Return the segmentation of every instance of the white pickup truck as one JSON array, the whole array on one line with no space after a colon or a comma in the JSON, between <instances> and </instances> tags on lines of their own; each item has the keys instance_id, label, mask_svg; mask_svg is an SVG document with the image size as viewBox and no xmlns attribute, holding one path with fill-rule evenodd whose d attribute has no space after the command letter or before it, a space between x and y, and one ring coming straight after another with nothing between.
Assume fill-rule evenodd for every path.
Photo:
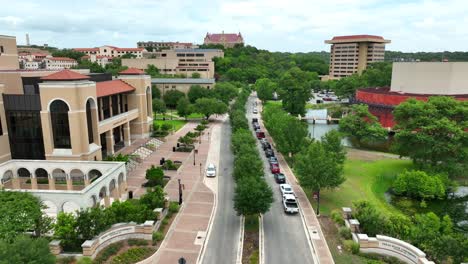
<instances>
[{"instance_id":1,"label":"white pickup truck","mask_svg":"<svg viewBox=\"0 0 468 264\"><path fill-rule=\"evenodd\" d=\"M283 197L283 205L285 213L289 213L294 214L299 212L299 210L297 202L295 196L292 194L284 194Z\"/></svg>"}]
</instances>

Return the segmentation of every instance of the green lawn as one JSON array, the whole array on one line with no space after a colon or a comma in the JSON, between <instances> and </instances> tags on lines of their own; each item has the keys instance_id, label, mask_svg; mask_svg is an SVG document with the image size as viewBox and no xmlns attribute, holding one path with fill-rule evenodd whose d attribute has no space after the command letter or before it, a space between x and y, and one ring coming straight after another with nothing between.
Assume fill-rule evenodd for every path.
<instances>
[{"instance_id":1,"label":"green lawn","mask_svg":"<svg viewBox=\"0 0 468 264\"><path fill-rule=\"evenodd\" d=\"M384 193L388 190L396 175L407 169L411 169L413 165L410 160L403 160L386 158L381 160L367 161L356 159L348 159L345 164L344 172L346 180L339 188L332 190L325 190L321 192L320 207L321 214L329 215L332 210L352 206L352 202L357 200L366 199L374 204L385 213L400 213L400 211L385 201ZM314 199L311 204L316 207L316 202Z\"/></svg>"},{"instance_id":2,"label":"green lawn","mask_svg":"<svg viewBox=\"0 0 468 264\"><path fill-rule=\"evenodd\" d=\"M160 120L156 120L153 122L159 125L159 126L163 124L164 123L170 124L173 128L174 132L177 131L184 126L187 122L183 120L164 120L166 121Z\"/></svg>"}]
</instances>

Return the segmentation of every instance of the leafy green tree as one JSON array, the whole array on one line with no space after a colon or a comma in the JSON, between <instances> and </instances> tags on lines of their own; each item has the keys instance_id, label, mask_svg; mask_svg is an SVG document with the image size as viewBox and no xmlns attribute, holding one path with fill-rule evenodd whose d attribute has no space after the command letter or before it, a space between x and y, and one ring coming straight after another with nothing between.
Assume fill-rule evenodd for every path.
<instances>
[{"instance_id":1,"label":"leafy green tree","mask_svg":"<svg viewBox=\"0 0 468 264\"><path fill-rule=\"evenodd\" d=\"M113 76L117 76L121 71L128 69L128 67L126 66L122 66L121 60L122 59L118 57L114 57L111 62L105 65L105 69L107 73L111 73Z\"/></svg>"},{"instance_id":2,"label":"leafy green tree","mask_svg":"<svg viewBox=\"0 0 468 264\"><path fill-rule=\"evenodd\" d=\"M127 53L123 55L120 57L124 59L129 59L136 58L137 56L131 53Z\"/></svg>"},{"instance_id":3,"label":"leafy green tree","mask_svg":"<svg viewBox=\"0 0 468 264\"><path fill-rule=\"evenodd\" d=\"M217 83L214 88L211 92L213 96L227 104L228 103L238 95L238 90L234 84L226 82L221 82L223 83Z\"/></svg>"},{"instance_id":4,"label":"leafy green tree","mask_svg":"<svg viewBox=\"0 0 468 264\"><path fill-rule=\"evenodd\" d=\"M329 157L333 159L339 164L344 164L346 157L346 150L343 145L342 142L343 137L342 136L337 130L331 130L325 134L321 139L321 141L326 152L329 153Z\"/></svg>"},{"instance_id":5,"label":"leafy green tree","mask_svg":"<svg viewBox=\"0 0 468 264\"><path fill-rule=\"evenodd\" d=\"M337 96L347 98L352 97L356 94L355 93L358 88L364 88L368 86L366 81L362 77L357 74L353 74L353 75L343 78L337 81L334 87L334 91Z\"/></svg>"},{"instance_id":6,"label":"leafy green tree","mask_svg":"<svg viewBox=\"0 0 468 264\"><path fill-rule=\"evenodd\" d=\"M80 237L84 240L92 239L96 236L110 227L114 223L114 219L109 216L107 212L100 207L90 207L92 208L83 209L77 212L76 221L76 233L80 235Z\"/></svg>"},{"instance_id":7,"label":"leafy green tree","mask_svg":"<svg viewBox=\"0 0 468 264\"><path fill-rule=\"evenodd\" d=\"M231 142L233 153L237 155L240 151L242 147L242 146L246 145L247 146L252 146L252 150L253 149L256 143L256 141L251 132L248 128L239 128L239 129L235 131L232 135L231 140Z\"/></svg>"},{"instance_id":8,"label":"leafy green tree","mask_svg":"<svg viewBox=\"0 0 468 264\"><path fill-rule=\"evenodd\" d=\"M414 170L410 171L406 171L399 174L393 184L393 188L396 194L401 195L405 195L411 197L425 200L426 199L433 199L435 198L442 199L445 197L446 189L441 175L429 175L423 171L419 171Z\"/></svg>"},{"instance_id":9,"label":"leafy green tree","mask_svg":"<svg viewBox=\"0 0 468 264\"><path fill-rule=\"evenodd\" d=\"M159 70L155 65L151 64L149 64L146 69L145 72L145 73L149 75L153 78L161 77L159 76L161 75Z\"/></svg>"},{"instance_id":10,"label":"leafy green tree","mask_svg":"<svg viewBox=\"0 0 468 264\"><path fill-rule=\"evenodd\" d=\"M282 100L283 108L287 111L292 115L305 115L305 106L307 102L310 98L312 96L311 81L318 79L317 73L305 72L298 68L294 67L284 73L281 77L279 81L279 87L280 95Z\"/></svg>"},{"instance_id":11,"label":"leafy green tree","mask_svg":"<svg viewBox=\"0 0 468 264\"><path fill-rule=\"evenodd\" d=\"M303 149L296 157L294 169L298 176L300 184L305 188L317 192L320 196L320 190L327 188L336 188L345 181L343 174L343 162L339 162L332 156L334 155L325 149L330 148L325 146L326 142L323 143L319 142L311 142L309 146ZM317 208L317 212L319 212L319 205ZM319 196L318 198L318 206L319 204Z\"/></svg>"},{"instance_id":12,"label":"leafy green tree","mask_svg":"<svg viewBox=\"0 0 468 264\"><path fill-rule=\"evenodd\" d=\"M243 129L247 130L249 128L248 126L248 122L244 112L240 110L235 110L230 112L230 119L233 132L235 132L239 129Z\"/></svg>"},{"instance_id":13,"label":"leafy green tree","mask_svg":"<svg viewBox=\"0 0 468 264\"><path fill-rule=\"evenodd\" d=\"M366 234L370 236L374 236L378 234L383 234L384 227L388 226L386 218L375 208L375 206L368 201L357 201L353 203L353 217L359 220L361 231Z\"/></svg>"},{"instance_id":14,"label":"leafy green tree","mask_svg":"<svg viewBox=\"0 0 468 264\"><path fill-rule=\"evenodd\" d=\"M115 223L131 222L132 221L138 223L142 223L148 220L153 220L156 216L152 209L148 207L144 204L140 203L139 200L131 199L133 200L127 200L122 202L118 201L114 201L110 207L105 210L109 211L109 215L115 217Z\"/></svg>"},{"instance_id":15,"label":"leafy green tree","mask_svg":"<svg viewBox=\"0 0 468 264\"><path fill-rule=\"evenodd\" d=\"M175 108L179 99L183 97L185 97L185 95L183 92L176 90L169 90L168 92L167 90L163 96L163 98L165 103L168 107Z\"/></svg>"},{"instance_id":16,"label":"leafy green tree","mask_svg":"<svg viewBox=\"0 0 468 264\"><path fill-rule=\"evenodd\" d=\"M273 193L271 189L268 185L263 179L256 177L247 177L238 182L235 189L234 200L234 208L239 215L250 215L263 214L269 211L272 203L274 202Z\"/></svg>"},{"instance_id":17,"label":"leafy green tree","mask_svg":"<svg viewBox=\"0 0 468 264\"><path fill-rule=\"evenodd\" d=\"M158 186L163 186L164 182L163 181L164 175L164 171L160 168L153 165L148 169L147 168L146 173L145 177L148 181L150 186L155 186L160 185Z\"/></svg>"},{"instance_id":18,"label":"leafy green tree","mask_svg":"<svg viewBox=\"0 0 468 264\"><path fill-rule=\"evenodd\" d=\"M411 99L397 106L393 112L396 123L395 130L399 132L396 134L394 148L397 153L401 155L410 157L419 168L425 169L429 169L448 173L452 176L462 175L464 171L468 168L468 133L466 133L466 129L468 122L468 103L456 100L450 97L436 96L429 98L427 102Z\"/></svg>"},{"instance_id":19,"label":"leafy green tree","mask_svg":"<svg viewBox=\"0 0 468 264\"><path fill-rule=\"evenodd\" d=\"M258 98L264 102L268 100L272 100L273 98L273 94L276 90L277 88L277 84L271 80L267 78L261 78L256 81L255 86L255 90L256 88Z\"/></svg>"},{"instance_id":20,"label":"leafy green tree","mask_svg":"<svg viewBox=\"0 0 468 264\"><path fill-rule=\"evenodd\" d=\"M77 228L77 222L75 217L72 213L68 213L60 212L57 216L56 222L54 226L54 238L61 240L61 244L63 248L68 249L76 249L81 245L81 241L78 237Z\"/></svg>"},{"instance_id":21,"label":"leafy green tree","mask_svg":"<svg viewBox=\"0 0 468 264\"><path fill-rule=\"evenodd\" d=\"M145 205L149 208L153 209L158 208L163 208L165 203L165 194L164 189L160 186L156 186L155 188L151 189L152 188L147 189L147 193L141 196L140 198L140 202Z\"/></svg>"},{"instance_id":22,"label":"leafy green tree","mask_svg":"<svg viewBox=\"0 0 468 264\"><path fill-rule=\"evenodd\" d=\"M353 105L349 114L340 120L339 131L350 137L355 138L359 144L366 142L377 142L385 140L387 136L388 132L381 126L376 117L371 114L368 110L368 106L361 104L359 105Z\"/></svg>"},{"instance_id":23,"label":"leafy green tree","mask_svg":"<svg viewBox=\"0 0 468 264\"><path fill-rule=\"evenodd\" d=\"M207 89L199 85L192 85L189 89L187 96L190 102L191 103L195 103L196 100L200 98L207 97L209 97L210 91Z\"/></svg>"},{"instance_id":24,"label":"leafy green tree","mask_svg":"<svg viewBox=\"0 0 468 264\"><path fill-rule=\"evenodd\" d=\"M36 238L36 239L21 235L15 238L13 242L10 243L4 240L0 240L0 264L22 263L25 264L56 264L56 257L51 253L49 249L48 240L43 238Z\"/></svg>"},{"instance_id":25,"label":"leafy green tree","mask_svg":"<svg viewBox=\"0 0 468 264\"><path fill-rule=\"evenodd\" d=\"M192 107L191 109L190 104L190 103L188 99L186 97L182 97L178 100L177 105L177 111L178 115L186 118L187 116L191 114Z\"/></svg>"},{"instance_id":26,"label":"leafy green tree","mask_svg":"<svg viewBox=\"0 0 468 264\"><path fill-rule=\"evenodd\" d=\"M234 167L233 174L234 178L238 181L242 179L253 177L259 177L263 176L263 164L258 155L258 151L250 146L243 144L237 150L238 155L235 156L234 163Z\"/></svg>"},{"instance_id":27,"label":"leafy green tree","mask_svg":"<svg viewBox=\"0 0 468 264\"><path fill-rule=\"evenodd\" d=\"M85 53L76 51L72 49L63 49L61 50L57 50L53 52L52 51L52 56L55 57L66 57L74 59L79 62L80 61L82 57L86 55Z\"/></svg>"},{"instance_id":28,"label":"leafy green tree","mask_svg":"<svg viewBox=\"0 0 468 264\"><path fill-rule=\"evenodd\" d=\"M42 213L41 209L44 209L45 207L38 198L29 193L17 192L13 192L0 190L0 239L11 241L19 234L25 233L27 231L34 231L35 235L38 236L50 230L50 219Z\"/></svg>"},{"instance_id":29,"label":"leafy green tree","mask_svg":"<svg viewBox=\"0 0 468 264\"><path fill-rule=\"evenodd\" d=\"M201 77L200 73L196 72L193 72L191 76L193 78L197 78L197 79Z\"/></svg>"},{"instance_id":30,"label":"leafy green tree","mask_svg":"<svg viewBox=\"0 0 468 264\"><path fill-rule=\"evenodd\" d=\"M152 85L152 99L161 99L161 92L160 90L156 85Z\"/></svg>"},{"instance_id":31,"label":"leafy green tree","mask_svg":"<svg viewBox=\"0 0 468 264\"><path fill-rule=\"evenodd\" d=\"M206 118L207 120L211 115L216 114L222 114L226 113L228 109L226 104L214 98L201 98L196 100L195 104L196 112L203 114Z\"/></svg>"},{"instance_id":32,"label":"leafy green tree","mask_svg":"<svg viewBox=\"0 0 468 264\"><path fill-rule=\"evenodd\" d=\"M90 60L86 59L81 59L78 64L79 65L73 68L82 69L88 69L93 73L103 73L105 72L105 68L100 65L96 62L91 62Z\"/></svg>"},{"instance_id":33,"label":"leafy green tree","mask_svg":"<svg viewBox=\"0 0 468 264\"><path fill-rule=\"evenodd\" d=\"M163 100L159 99L153 99L152 104L153 110L155 113L159 113L163 114L167 111L165 102Z\"/></svg>"}]
</instances>

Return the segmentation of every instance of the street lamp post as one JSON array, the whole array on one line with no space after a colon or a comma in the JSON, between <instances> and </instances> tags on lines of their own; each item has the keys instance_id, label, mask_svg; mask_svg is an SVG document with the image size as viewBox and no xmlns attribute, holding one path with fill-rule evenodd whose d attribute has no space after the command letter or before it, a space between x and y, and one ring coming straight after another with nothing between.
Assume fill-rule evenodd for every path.
<instances>
[{"instance_id":1,"label":"street lamp post","mask_svg":"<svg viewBox=\"0 0 468 264\"><path fill-rule=\"evenodd\" d=\"M194 149L194 153L193 158L194 156L193 162L194 167L196 164L196 155L198 152L198 150L196 149Z\"/></svg>"},{"instance_id":2,"label":"street lamp post","mask_svg":"<svg viewBox=\"0 0 468 264\"><path fill-rule=\"evenodd\" d=\"M183 201L183 195L182 190L181 179L178 179L179 191L179 205L181 205Z\"/></svg>"}]
</instances>

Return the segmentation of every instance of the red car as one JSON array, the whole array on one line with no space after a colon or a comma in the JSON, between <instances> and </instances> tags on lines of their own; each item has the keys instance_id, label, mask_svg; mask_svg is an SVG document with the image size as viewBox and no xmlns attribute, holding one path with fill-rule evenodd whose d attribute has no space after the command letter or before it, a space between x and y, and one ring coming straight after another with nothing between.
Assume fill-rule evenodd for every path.
<instances>
[{"instance_id":1,"label":"red car","mask_svg":"<svg viewBox=\"0 0 468 264\"><path fill-rule=\"evenodd\" d=\"M265 138L265 136L264 132L260 131L257 131L256 134L256 136L258 139Z\"/></svg>"},{"instance_id":2,"label":"red car","mask_svg":"<svg viewBox=\"0 0 468 264\"><path fill-rule=\"evenodd\" d=\"M280 173L280 169L278 164L276 163L270 163L270 167L271 173L275 174Z\"/></svg>"}]
</instances>

